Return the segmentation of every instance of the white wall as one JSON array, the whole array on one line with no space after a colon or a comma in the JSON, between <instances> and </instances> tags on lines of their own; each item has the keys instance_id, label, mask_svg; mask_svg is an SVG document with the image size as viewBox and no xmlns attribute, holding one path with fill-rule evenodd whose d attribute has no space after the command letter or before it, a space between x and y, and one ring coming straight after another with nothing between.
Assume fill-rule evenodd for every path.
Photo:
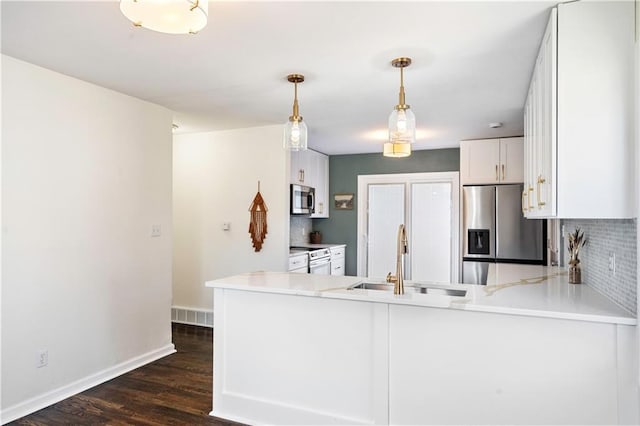
<instances>
[{"instance_id":1,"label":"white wall","mask_svg":"<svg viewBox=\"0 0 640 426\"><path fill-rule=\"evenodd\" d=\"M635 97L635 127L636 141L635 145L636 153L636 177L636 248L636 296L638 300L637 306L640 306L640 284L638 284L638 277L640 277L640 250L637 249L640 247L640 227L638 227L638 216L640 212L640 119L640 0L635 0L636 12L636 34L635 47L636 45L635 70L634 75L636 76L635 85L636 96ZM640 387L640 327L636 327L636 353L638 356L638 382Z\"/></svg>"},{"instance_id":2,"label":"white wall","mask_svg":"<svg viewBox=\"0 0 640 426\"><path fill-rule=\"evenodd\" d=\"M212 290L204 287L205 281L235 274L260 270L283 271L288 265L289 229L289 192L288 179L289 155L282 147L282 125L193 134L175 135L174 140L173 174L174 208L173 215L174 223L173 306L209 310L213 307ZM268 232L261 251L255 252L248 232L250 215L248 210L257 190L258 181L261 181L261 193L268 208ZM222 231L223 222L231 222L230 231Z\"/></svg>"},{"instance_id":3,"label":"white wall","mask_svg":"<svg viewBox=\"0 0 640 426\"><path fill-rule=\"evenodd\" d=\"M2 216L2 421L7 422L173 351L170 322L171 284L171 112L167 109L23 62L2 56ZM37 352L48 349L48 367L36 368ZM158 238L151 238L151 224L160 224L164 233Z\"/></svg>"}]
</instances>

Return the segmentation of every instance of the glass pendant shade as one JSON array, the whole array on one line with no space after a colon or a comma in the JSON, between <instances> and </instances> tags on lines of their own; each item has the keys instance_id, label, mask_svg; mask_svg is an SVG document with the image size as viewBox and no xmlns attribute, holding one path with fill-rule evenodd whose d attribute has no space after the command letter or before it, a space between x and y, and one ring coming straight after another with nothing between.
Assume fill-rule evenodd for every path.
<instances>
[{"instance_id":1,"label":"glass pendant shade","mask_svg":"<svg viewBox=\"0 0 640 426\"><path fill-rule=\"evenodd\" d=\"M206 26L208 15L208 0L120 0L120 10L135 26L139 26L162 33L177 34L181 34L196 33Z\"/></svg>"},{"instance_id":2,"label":"glass pendant shade","mask_svg":"<svg viewBox=\"0 0 640 426\"><path fill-rule=\"evenodd\" d=\"M405 57L400 57L391 61L392 66L400 69L400 88L399 92L398 103L390 114L388 122L388 140L383 147L383 156L390 157L406 157L411 155L411 144L415 142L416 125L415 116L405 101L404 78L403 69L412 63L411 58Z\"/></svg>"},{"instance_id":3,"label":"glass pendant shade","mask_svg":"<svg viewBox=\"0 0 640 426\"><path fill-rule=\"evenodd\" d=\"M415 116L409 108L404 109L394 108L389 117L389 121L388 125L389 131L389 142L394 143L415 143Z\"/></svg>"},{"instance_id":4,"label":"glass pendant shade","mask_svg":"<svg viewBox=\"0 0 640 426\"><path fill-rule=\"evenodd\" d=\"M288 118L290 119L285 123L284 130L283 145L285 149L292 151L308 150L307 139L307 126L299 112L299 107L297 93L297 84L304 82L304 76L301 74L289 74L287 77L287 81L294 84L294 99L292 111L292 115Z\"/></svg>"},{"instance_id":5,"label":"glass pendant shade","mask_svg":"<svg viewBox=\"0 0 640 426\"><path fill-rule=\"evenodd\" d=\"M307 127L303 120L290 119L285 125L284 130L284 148L293 151L305 150L308 148L307 143Z\"/></svg>"},{"instance_id":6,"label":"glass pendant shade","mask_svg":"<svg viewBox=\"0 0 640 426\"><path fill-rule=\"evenodd\" d=\"M396 158L407 157L411 155L411 143L399 143L385 142L383 149L383 156L388 157L392 157Z\"/></svg>"}]
</instances>

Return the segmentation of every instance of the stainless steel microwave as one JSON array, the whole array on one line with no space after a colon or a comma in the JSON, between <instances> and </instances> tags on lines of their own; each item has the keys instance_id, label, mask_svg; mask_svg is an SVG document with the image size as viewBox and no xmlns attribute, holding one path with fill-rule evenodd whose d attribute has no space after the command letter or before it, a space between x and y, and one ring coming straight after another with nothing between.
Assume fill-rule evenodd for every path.
<instances>
[{"instance_id":1,"label":"stainless steel microwave","mask_svg":"<svg viewBox=\"0 0 640 426\"><path fill-rule=\"evenodd\" d=\"M290 195L291 214L312 214L315 210L315 188L295 184L291 184Z\"/></svg>"}]
</instances>

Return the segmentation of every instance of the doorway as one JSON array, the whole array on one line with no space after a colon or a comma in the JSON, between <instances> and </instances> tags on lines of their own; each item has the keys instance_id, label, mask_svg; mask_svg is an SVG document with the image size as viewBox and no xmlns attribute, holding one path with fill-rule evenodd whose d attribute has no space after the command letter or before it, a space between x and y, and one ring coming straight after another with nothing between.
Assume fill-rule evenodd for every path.
<instances>
[{"instance_id":1,"label":"doorway","mask_svg":"<svg viewBox=\"0 0 640 426\"><path fill-rule=\"evenodd\" d=\"M405 224L409 242L409 250L405 256L404 273L407 280L453 283L459 282L459 172L446 172L442 173L425 173L370 175L358 175L358 229L357 274L375 280L384 280L388 272L395 274L396 263L397 235L399 224Z\"/></svg>"}]
</instances>

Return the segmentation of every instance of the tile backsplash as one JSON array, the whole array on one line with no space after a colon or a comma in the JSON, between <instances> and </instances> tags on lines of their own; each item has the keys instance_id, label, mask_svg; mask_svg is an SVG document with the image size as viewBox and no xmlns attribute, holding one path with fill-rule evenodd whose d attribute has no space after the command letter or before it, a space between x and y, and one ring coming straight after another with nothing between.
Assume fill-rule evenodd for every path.
<instances>
[{"instance_id":1,"label":"tile backsplash","mask_svg":"<svg viewBox=\"0 0 640 426\"><path fill-rule=\"evenodd\" d=\"M312 220L310 217L302 216L298 216L290 215L290 245L292 245L309 242L309 235L312 230Z\"/></svg>"},{"instance_id":2,"label":"tile backsplash","mask_svg":"<svg viewBox=\"0 0 640 426\"><path fill-rule=\"evenodd\" d=\"M634 314L637 314L637 263L636 252L637 248L636 233L637 224L636 219L610 220L565 219L561 221L565 233L562 251L562 264L567 265L567 257L568 233L573 232L577 226L583 230L588 243L580 250L580 256L583 282L594 288L616 303ZM609 259L611 254L615 254L615 276L609 268Z\"/></svg>"}]
</instances>

